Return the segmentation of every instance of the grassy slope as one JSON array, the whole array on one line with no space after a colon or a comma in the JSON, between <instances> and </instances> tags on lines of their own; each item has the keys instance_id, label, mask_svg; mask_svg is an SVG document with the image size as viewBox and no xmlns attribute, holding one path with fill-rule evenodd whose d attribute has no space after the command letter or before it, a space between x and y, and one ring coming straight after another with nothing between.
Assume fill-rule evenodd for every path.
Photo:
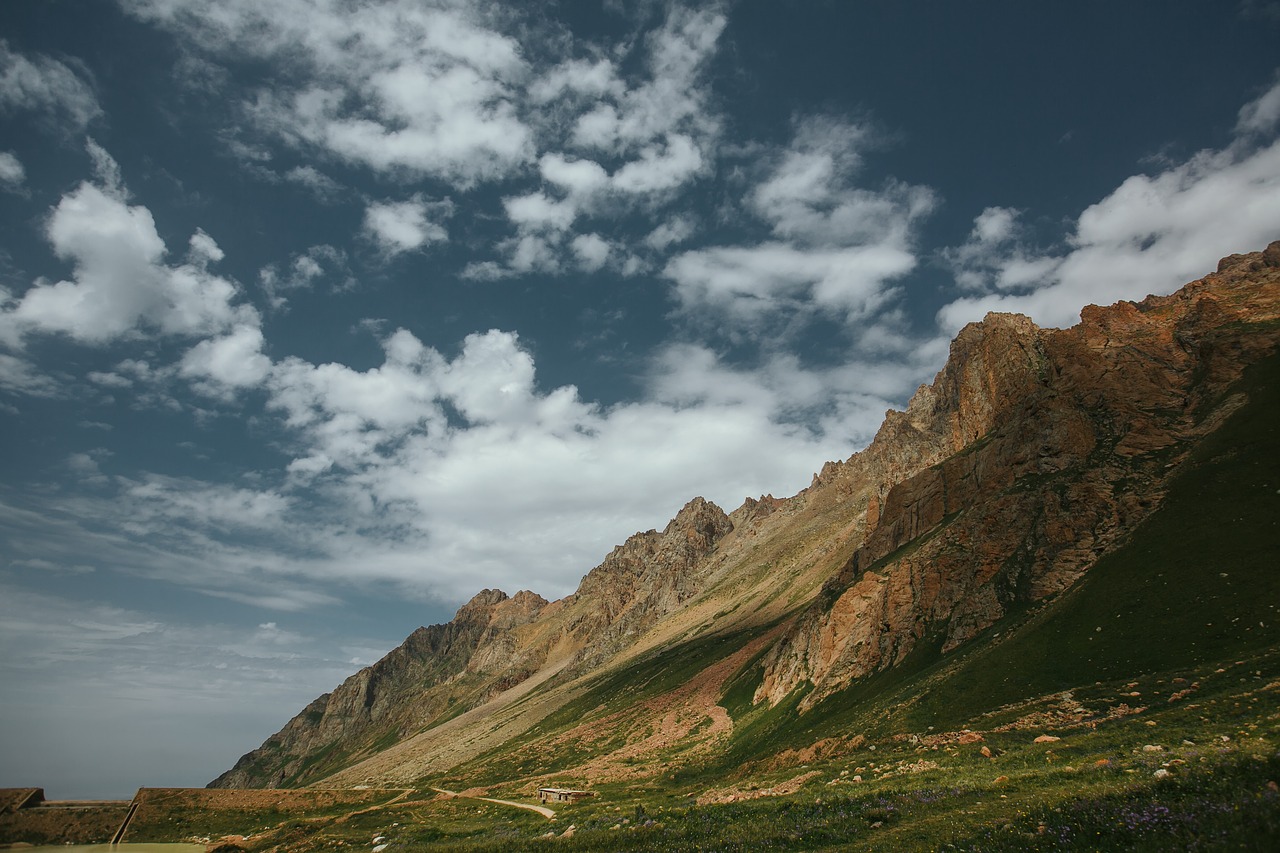
<instances>
[{"instance_id":1,"label":"grassy slope","mask_svg":"<svg viewBox=\"0 0 1280 853\"><path fill-rule=\"evenodd\" d=\"M791 711L800 699L794 695L775 709L752 708L749 699L760 679L759 669L748 665L730 685L723 702L740 725L725 767L779 748L803 746L825 736L855 731L873 734L959 728L990 709L1031 697L1102 681L1164 671L1175 672L1209 661L1226 660L1280 644L1280 356L1274 356L1250 369L1238 387L1250 400L1200 445L1173 482L1163 505L1123 546L1105 557L1066 595L1010 617L964 648L944 658L935 644L924 643L903 665L858 682L797 719Z\"/></svg>"},{"instance_id":2,"label":"grassy slope","mask_svg":"<svg viewBox=\"0 0 1280 853\"><path fill-rule=\"evenodd\" d=\"M1277 355L1252 368L1239 385L1250 401L1200 445L1173 482L1164 504L1122 547L1106 557L1067 595L1011 616L963 649L943 657L937 643L924 642L903 665L858 682L802 716L796 713L803 689L774 708L750 704L761 673L753 661L727 684L722 702L736 723L727 748L670 778L675 784L706 784L781 749L803 747L825 737L861 732L872 737L980 725L980 716L1002 705L1098 682L1162 672L1174 674L1209 661L1226 660L1280 644L1280 574L1275 567L1280 531L1280 359ZM545 735L570 730L577 721L615 711L676 687L747 641L754 632L700 637L601 678L591 689L532 731L528 744L499 747L449 778L452 783L488 784L540 772L566 770L607 744L565 742L553 749Z\"/></svg>"},{"instance_id":3,"label":"grassy slope","mask_svg":"<svg viewBox=\"0 0 1280 853\"><path fill-rule=\"evenodd\" d=\"M1266 849L1280 825L1280 570L1280 356L1251 368L1240 385L1250 401L1201 445L1173 482L1162 508L1067 594L1009 618L972 643L946 657L927 643L906 665L863 681L799 716L800 691L775 708L750 705L760 668L749 662L728 682L722 702L736 722L733 736L720 754L697 766L633 782L597 785L600 798L561 808L557 822L472 801L421 801L337 823L287 824L248 848L304 850L381 832L403 849L546 850L541 834L577 825L577 834L554 845L563 850L1079 849L1083 850ZM747 642L751 633L704 636L604 677L575 702L537 728L525 749L492 752L457 780L488 783L587 757L592 745L567 743L564 755L548 754L543 733L570 731L575 720L622 709L671 689ZM813 770L822 772L793 795L695 807L689 797L729 783L749 792ZM787 747L805 747L819 738L859 733L870 740L855 749L799 767L770 767L765 758ZM970 727L986 732L980 743L925 745L892 736L932 728L938 732ZM1094 715L1090 725L1051 718L1065 689ZM994 729L1036 713L1045 715L1030 727ZM1032 743L1041 732L1062 738L1051 744Z\"/></svg>"},{"instance_id":4,"label":"grassy slope","mask_svg":"<svg viewBox=\"0 0 1280 853\"><path fill-rule=\"evenodd\" d=\"M1243 655L1280 644L1280 428L1280 355L1251 368L1241 385L1250 402L1200 445L1172 484L1163 506L1119 549L1100 560L1074 589L1047 607L1015 621L958 660L906 716L908 726L951 725L983 710L1034 695L1104 680L1179 669Z\"/></svg>"}]
</instances>

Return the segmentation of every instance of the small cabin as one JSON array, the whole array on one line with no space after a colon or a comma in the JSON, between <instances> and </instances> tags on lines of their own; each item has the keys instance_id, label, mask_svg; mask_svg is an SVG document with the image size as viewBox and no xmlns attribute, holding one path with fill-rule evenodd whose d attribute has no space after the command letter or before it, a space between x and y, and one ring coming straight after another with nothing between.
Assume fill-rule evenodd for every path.
<instances>
[{"instance_id":1,"label":"small cabin","mask_svg":"<svg viewBox=\"0 0 1280 853\"><path fill-rule=\"evenodd\" d=\"M580 790L545 787L538 789L539 800L544 803L550 802L563 803L573 803L585 798L597 796L594 792Z\"/></svg>"}]
</instances>

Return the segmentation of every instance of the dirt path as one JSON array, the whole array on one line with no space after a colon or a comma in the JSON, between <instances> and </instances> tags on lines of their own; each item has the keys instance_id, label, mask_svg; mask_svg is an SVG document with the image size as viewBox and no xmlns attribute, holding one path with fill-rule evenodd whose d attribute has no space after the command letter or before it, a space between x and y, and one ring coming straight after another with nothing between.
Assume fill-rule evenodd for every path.
<instances>
[{"instance_id":1,"label":"dirt path","mask_svg":"<svg viewBox=\"0 0 1280 853\"><path fill-rule=\"evenodd\" d=\"M546 807L506 800L483 797L464 797L466 798L479 800L533 811L549 819L555 819L555 812L551 809ZM436 787L432 787L433 790L451 797L459 797L464 796L455 792Z\"/></svg>"}]
</instances>

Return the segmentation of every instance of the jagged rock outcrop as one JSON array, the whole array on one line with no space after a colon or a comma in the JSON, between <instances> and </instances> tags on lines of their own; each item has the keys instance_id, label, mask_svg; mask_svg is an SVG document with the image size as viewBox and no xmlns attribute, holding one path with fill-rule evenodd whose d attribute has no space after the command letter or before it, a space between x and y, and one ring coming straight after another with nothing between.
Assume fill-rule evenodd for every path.
<instances>
[{"instance_id":1,"label":"jagged rock outcrop","mask_svg":"<svg viewBox=\"0 0 1280 853\"><path fill-rule=\"evenodd\" d=\"M1081 324L1066 330L1038 330L1027 318L993 314L963 330L952 348L951 359L932 385L921 388L902 415L890 414L867 455L886 455L881 446L895 447L901 473L948 447L957 452L895 483L869 507L867 539L780 644L768 653L756 699L776 702L805 682L815 687L801 705L807 708L859 677L901 663L925 642L950 650L996 622L1012 608L1064 590L1158 506L1165 483L1196 437L1209 431L1238 401L1226 400L1217 411L1208 407L1261 351L1276 347L1280 284L1275 243L1267 252L1225 258L1217 273L1190 284L1176 295L1083 309ZM846 466L877 465L856 455Z\"/></svg>"},{"instance_id":2,"label":"jagged rock outcrop","mask_svg":"<svg viewBox=\"0 0 1280 853\"><path fill-rule=\"evenodd\" d=\"M568 605L590 604L566 625L566 631L580 639L583 644L576 663L581 666L599 662L617 651L628 637L642 631L702 590L703 577L698 570L703 561L733 528L732 522L720 507L699 496L685 505L660 533L654 530L636 534L614 549L599 566L586 575L575 593L566 600Z\"/></svg>"}]
</instances>

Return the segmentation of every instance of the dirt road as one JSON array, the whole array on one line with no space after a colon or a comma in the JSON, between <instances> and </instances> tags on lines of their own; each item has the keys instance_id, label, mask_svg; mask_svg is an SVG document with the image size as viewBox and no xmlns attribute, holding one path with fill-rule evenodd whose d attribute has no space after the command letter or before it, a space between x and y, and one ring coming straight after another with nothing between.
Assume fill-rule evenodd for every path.
<instances>
[{"instance_id":1,"label":"dirt road","mask_svg":"<svg viewBox=\"0 0 1280 853\"><path fill-rule=\"evenodd\" d=\"M546 807L512 801L483 797L466 797L464 798L474 799L528 810L536 812L549 819L555 819L555 812L551 809ZM453 797L458 797L463 796L458 793L433 786L432 790Z\"/></svg>"}]
</instances>

